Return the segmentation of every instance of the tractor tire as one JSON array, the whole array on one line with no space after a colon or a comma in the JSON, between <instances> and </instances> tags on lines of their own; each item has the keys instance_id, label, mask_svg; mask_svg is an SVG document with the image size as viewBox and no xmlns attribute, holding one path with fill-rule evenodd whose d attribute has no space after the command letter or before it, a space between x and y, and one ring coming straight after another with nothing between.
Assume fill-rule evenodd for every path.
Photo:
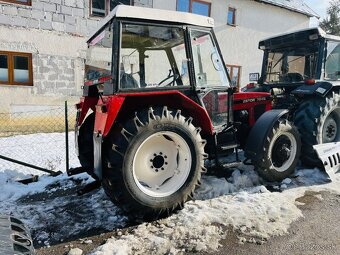
<instances>
[{"instance_id":1,"label":"tractor tire","mask_svg":"<svg viewBox=\"0 0 340 255\"><path fill-rule=\"evenodd\" d=\"M290 176L294 171L298 162L300 156L301 148L301 142L299 133L296 127L294 126L288 121L284 119L277 122L269 133L264 143L263 148L263 159L259 162L253 162L256 170L261 177L268 181L281 181L286 178Z\"/></svg>"},{"instance_id":2,"label":"tractor tire","mask_svg":"<svg viewBox=\"0 0 340 255\"><path fill-rule=\"evenodd\" d=\"M296 111L294 121L295 124L298 128L301 135L303 156L301 156L301 160L304 165L311 167L321 167L322 163L312 145L314 145L332 142L340 142L340 94L333 92L331 96L324 98L315 99L315 98L309 100L302 103Z\"/></svg>"},{"instance_id":3,"label":"tractor tire","mask_svg":"<svg viewBox=\"0 0 340 255\"><path fill-rule=\"evenodd\" d=\"M135 117L129 120L121 127L116 126L109 135L109 140L104 143L103 158L103 188L110 199L125 211L138 218L151 219L167 216L174 211L183 207L186 201L193 196L193 192L200 182L201 174L205 171L204 164L205 155L204 148L206 141L200 137L200 128L196 128L191 122L193 118L186 118L182 115L180 110L168 110L166 106L143 110L135 113Z\"/></svg>"},{"instance_id":4,"label":"tractor tire","mask_svg":"<svg viewBox=\"0 0 340 255\"><path fill-rule=\"evenodd\" d=\"M79 156L78 156L81 166L87 170L85 171L95 179L98 178L94 175L93 171L94 165L94 154L93 135L95 119L95 114L91 113L85 120L81 126L79 130L78 143Z\"/></svg>"}]
</instances>

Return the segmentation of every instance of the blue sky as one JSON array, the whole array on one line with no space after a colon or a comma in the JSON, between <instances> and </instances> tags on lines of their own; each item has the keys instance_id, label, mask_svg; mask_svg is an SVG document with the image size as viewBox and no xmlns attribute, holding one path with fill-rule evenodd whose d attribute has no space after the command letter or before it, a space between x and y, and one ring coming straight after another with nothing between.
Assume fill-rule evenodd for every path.
<instances>
[{"instance_id":1,"label":"blue sky","mask_svg":"<svg viewBox=\"0 0 340 255\"><path fill-rule=\"evenodd\" d=\"M324 17L325 19L327 9L331 0L305 0L304 2L312 8L315 12L319 14L321 18L320 19L321 21ZM318 22L316 19L312 19L311 24L312 26L318 24Z\"/></svg>"}]
</instances>

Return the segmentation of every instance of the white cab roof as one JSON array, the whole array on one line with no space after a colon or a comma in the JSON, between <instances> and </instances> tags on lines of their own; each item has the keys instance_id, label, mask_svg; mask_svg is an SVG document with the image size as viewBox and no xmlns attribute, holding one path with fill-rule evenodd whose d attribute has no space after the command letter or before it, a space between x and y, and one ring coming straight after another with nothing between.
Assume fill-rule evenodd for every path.
<instances>
[{"instance_id":1,"label":"white cab roof","mask_svg":"<svg viewBox=\"0 0 340 255\"><path fill-rule=\"evenodd\" d=\"M157 9L141 7L124 5L119 5L112 10L110 14L101 21L98 28L100 28L107 24L109 21L115 17L122 18L128 18L145 20L154 21L160 21L185 24L206 27L214 27L214 19L210 17L203 16L189 13ZM90 36L91 39L95 35L97 31Z\"/></svg>"}]
</instances>

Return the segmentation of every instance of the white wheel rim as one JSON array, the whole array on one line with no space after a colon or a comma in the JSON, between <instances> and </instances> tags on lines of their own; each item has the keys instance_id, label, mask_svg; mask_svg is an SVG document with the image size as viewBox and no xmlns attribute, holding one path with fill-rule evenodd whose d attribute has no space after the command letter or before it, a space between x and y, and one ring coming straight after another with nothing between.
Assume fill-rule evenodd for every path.
<instances>
[{"instance_id":1,"label":"white wheel rim","mask_svg":"<svg viewBox=\"0 0 340 255\"><path fill-rule=\"evenodd\" d=\"M275 166L273 162L272 161L272 165L277 172L284 172L288 170L293 162L294 162L297 151L297 142L293 134L286 132L283 132L275 134L270 145L269 150L270 159L272 160L272 154L273 148L275 144L279 137L284 136L289 139L291 145L290 148L290 154L288 160L286 160L282 166L278 167Z\"/></svg>"},{"instance_id":2,"label":"white wheel rim","mask_svg":"<svg viewBox=\"0 0 340 255\"><path fill-rule=\"evenodd\" d=\"M141 191L146 194L153 197L165 197L171 195L181 188L186 181L189 175L192 163L192 158L190 149L186 141L179 134L168 131L158 132L148 137L139 147L134 155L133 164L133 177L136 184Z\"/></svg>"}]
</instances>

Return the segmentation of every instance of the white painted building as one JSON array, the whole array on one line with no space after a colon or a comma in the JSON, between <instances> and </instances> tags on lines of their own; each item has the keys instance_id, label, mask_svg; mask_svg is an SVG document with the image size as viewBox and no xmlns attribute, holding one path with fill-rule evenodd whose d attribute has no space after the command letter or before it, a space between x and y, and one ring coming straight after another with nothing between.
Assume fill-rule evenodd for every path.
<instances>
[{"instance_id":1,"label":"white painted building","mask_svg":"<svg viewBox=\"0 0 340 255\"><path fill-rule=\"evenodd\" d=\"M116 0L0 0L0 92L1 96L0 105L0 112L11 111L25 105L35 106L60 104L65 99L75 101L80 97L83 78L86 43L86 38L97 26L99 21L119 2L161 9L185 11L207 15L215 19L215 30L226 62L229 66L235 81L243 86L249 82L249 73L261 72L262 52L257 49L258 41L264 38L280 33L308 27L310 17L317 15L300 0L168 0Z\"/></svg>"}]
</instances>

